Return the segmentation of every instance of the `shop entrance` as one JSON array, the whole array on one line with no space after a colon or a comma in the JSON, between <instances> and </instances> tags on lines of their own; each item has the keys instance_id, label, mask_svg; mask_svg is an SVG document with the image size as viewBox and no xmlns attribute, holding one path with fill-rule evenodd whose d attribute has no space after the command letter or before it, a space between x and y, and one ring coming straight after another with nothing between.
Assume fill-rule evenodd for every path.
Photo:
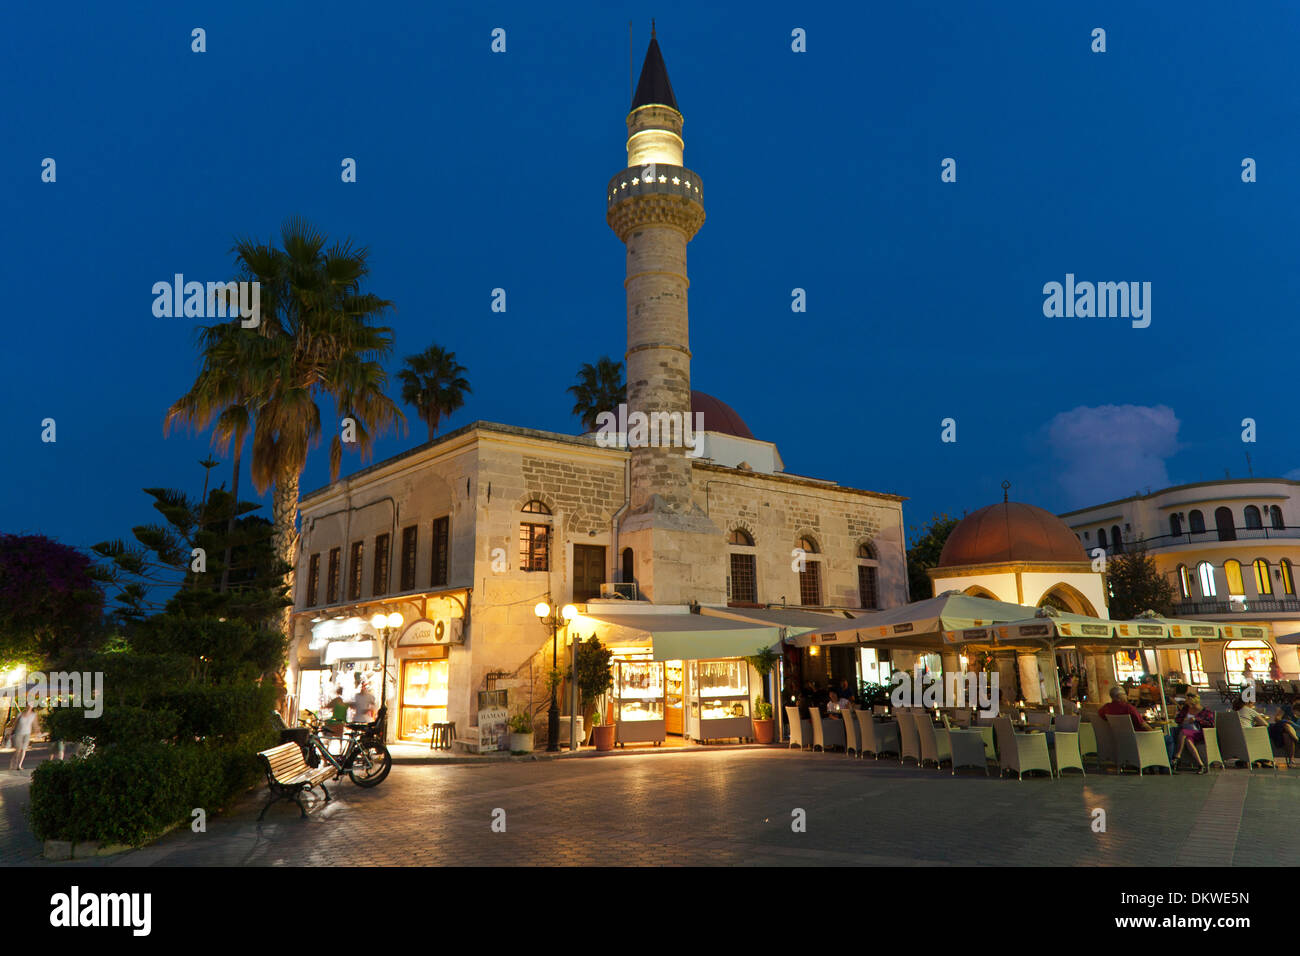
<instances>
[{"instance_id":1,"label":"shop entrance","mask_svg":"<svg viewBox=\"0 0 1300 956\"><path fill-rule=\"evenodd\" d=\"M399 736L400 740L426 743L430 741L432 724L447 722L449 666L446 660L409 659L402 662Z\"/></svg>"}]
</instances>

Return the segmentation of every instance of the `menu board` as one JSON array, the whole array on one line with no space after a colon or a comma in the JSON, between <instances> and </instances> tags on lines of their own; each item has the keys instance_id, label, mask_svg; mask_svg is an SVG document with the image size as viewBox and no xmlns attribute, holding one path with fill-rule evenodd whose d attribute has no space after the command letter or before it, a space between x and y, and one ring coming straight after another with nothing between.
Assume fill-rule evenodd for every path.
<instances>
[{"instance_id":1,"label":"menu board","mask_svg":"<svg viewBox=\"0 0 1300 956\"><path fill-rule=\"evenodd\" d=\"M479 753L490 752L508 748L507 730L509 715L506 689L505 690L479 691L478 700Z\"/></svg>"}]
</instances>

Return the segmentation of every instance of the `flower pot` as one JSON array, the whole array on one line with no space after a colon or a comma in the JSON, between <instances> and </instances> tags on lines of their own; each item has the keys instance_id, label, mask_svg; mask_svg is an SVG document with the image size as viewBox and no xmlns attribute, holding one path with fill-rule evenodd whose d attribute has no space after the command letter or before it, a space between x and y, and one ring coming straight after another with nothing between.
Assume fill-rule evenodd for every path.
<instances>
[{"instance_id":1,"label":"flower pot","mask_svg":"<svg viewBox=\"0 0 1300 956\"><path fill-rule=\"evenodd\" d=\"M770 718L763 719L753 718L754 738L757 743L764 744L769 744L773 742L774 736L774 720Z\"/></svg>"},{"instance_id":2,"label":"flower pot","mask_svg":"<svg viewBox=\"0 0 1300 956\"><path fill-rule=\"evenodd\" d=\"M610 751L614 748L615 740L615 726L612 724L602 724L592 728L592 739L597 751Z\"/></svg>"},{"instance_id":3,"label":"flower pot","mask_svg":"<svg viewBox=\"0 0 1300 956\"><path fill-rule=\"evenodd\" d=\"M534 749L534 734L531 732L522 733L510 732L508 744L510 752L532 752Z\"/></svg>"}]
</instances>

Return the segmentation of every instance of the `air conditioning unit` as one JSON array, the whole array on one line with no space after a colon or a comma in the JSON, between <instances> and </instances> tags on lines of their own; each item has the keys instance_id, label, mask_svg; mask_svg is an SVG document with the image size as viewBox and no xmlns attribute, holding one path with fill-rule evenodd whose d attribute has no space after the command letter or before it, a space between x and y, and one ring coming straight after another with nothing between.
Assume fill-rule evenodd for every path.
<instances>
[{"instance_id":1,"label":"air conditioning unit","mask_svg":"<svg viewBox=\"0 0 1300 956\"><path fill-rule=\"evenodd\" d=\"M459 645L464 643L463 628L463 618L439 618L434 623L434 643L440 645L455 644Z\"/></svg>"},{"instance_id":2,"label":"air conditioning unit","mask_svg":"<svg viewBox=\"0 0 1300 956\"><path fill-rule=\"evenodd\" d=\"M637 585L633 582L618 582L616 583L601 583L600 588L600 597L605 598L637 600Z\"/></svg>"}]
</instances>

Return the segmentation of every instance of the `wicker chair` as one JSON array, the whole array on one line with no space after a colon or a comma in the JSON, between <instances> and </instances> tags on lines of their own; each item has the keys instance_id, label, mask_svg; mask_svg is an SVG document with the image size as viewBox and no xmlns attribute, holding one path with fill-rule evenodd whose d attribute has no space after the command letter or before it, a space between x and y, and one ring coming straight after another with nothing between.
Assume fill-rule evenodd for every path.
<instances>
[{"instance_id":1,"label":"wicker chair","mask_svg":"<svg viewBox=\"0 0 1300 956\"><path fill-rule=\"evenodd\" d=\"M927 716L915 717L915 725L919 740L922 755L920 763L933 762L937 769L941 768L941 764L946 761L951 762L951 755L948 730L944 729L937 729Z\"/></svg>"},{"instance_id":2,"label":"wicker chair","mask_svg":"<svg viewBox=\"0 0 1300 956\"><path fill-rule=\"evenodd\" d=\"M1082 775L1086 776L1079 747L1079 732L1064 731L1058 728L1054 734L1054 739L1056 763L1056 774L1059 779L1063 770L1069 768L1079 769Z\"/></svg>"},{"instance_id":3,"label":"wicker chair","mask_svg":"<svg viewBox=\"0 0 1300 956\"><path fill-rule=\"evenodd\" d=\"M983 770L986 776L988 775L988 762L982 733L977 730L954 729L948 732L952 774L956 776L956 770L960 767L971 767Z\"/></svg>"},{"instance_id":4,"label":"wicker chair","mask_svg":"<svg viewBox=\"0 0 1300 956\"><path fill-rule=\"evenodd\" d=\"M878 723L873 720L870 713L865 711L857 711L858 728L860 733L860 743L863 754L870 752L876 760L882 753L898 754L900 750L898 723Z\"/></svg>"},{"instance_id":5,"label":"wicker chair","mask_svg":"<svg viewBox=\"0 0 1300 956\"><path fill-rule=\"evenodd\" d=\"M897 718L900 740L900 763L905 762L906 757L912 757L919 766L922 758L918 733L916 729L914 715L900 707Z\"/></svg>"},{"instance_id":6,"label":"wicker chair","mask_svg":"<svg viewBox=\"0 0 1300 956\"><path fill-rule=\"evenodd\" d=\"M1245 764L1248 769L1253 770L1256 763L1268 763L1278 772L1266 726L1243 727L1236 711L1216 712L1215 726L1217 740L1225 766L1227 761L1237 761Z\"/></svg>"},{"instance_id":7,"label":"wicker chair","mask_svg":"<svg viewBox=\"0 0 1300 956\"><path fill-rule=\"evenodd\" d=\"M1126 715L1106 715L1115 742L1117 766L1121 773L1124 765L1135 765L1140 776L1146 767L1163 767L1172 775L1164 734L1157 732L1137 732L1130 717Z\"/></svg>"},{"instance_id":8,"label":"wicker chair","mask_svg":"<svg viewBox=\"0 0 1300 956\"><path fill-rule=\"evenodd\" d=\"M861 746L858 733L858 723L855 717L856 710L841 711L843 729L845 736L845 751L846 757L851 752L857 756L861 757Z\"/></svg>"},{"instance_id":9,"label":"wicker chair","mask_svg":"<svg viewBox=\"0 0 1300 956\"><path fill-rule=\"evenodd\" d=\"M786 706L788 724L790 731L790 741L789 746L799 746L801 750L806 749L811 746L812 736L812 725L810 719L801 718L798 706Z\"/></svg>"},{"instance_id":10,"label":"wicker chair","mask_svg":"<svg viewBox=\"0 0 1300 956\"><path fill-rule=\"evenodd\" d=\"M993 723L998 746L1000 774L1008 770L1018 773L1018 778L1023 780L1023 773L1034 770L1041 770L1047 773L1050 778L1054 776L1045 734L1016 734L1009 717L999 717Z\"/></svg>"}]
</instances>

